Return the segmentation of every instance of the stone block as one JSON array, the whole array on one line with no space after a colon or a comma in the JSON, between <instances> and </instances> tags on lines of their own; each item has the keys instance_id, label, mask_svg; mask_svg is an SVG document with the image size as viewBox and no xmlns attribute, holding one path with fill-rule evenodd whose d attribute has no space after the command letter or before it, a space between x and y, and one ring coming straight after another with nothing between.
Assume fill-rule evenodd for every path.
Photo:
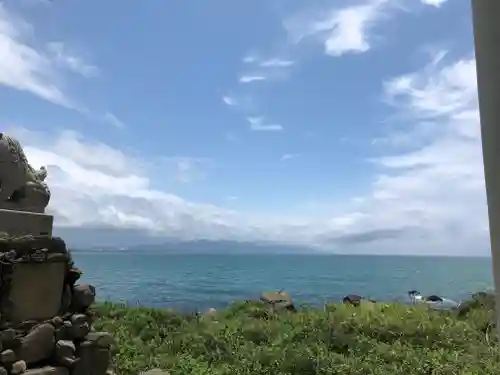
<instances>
[{"instance_id":1,"label":"stone block","mask_svg":"<svg viewBox=\"0 0 500 375\"><path fill-rule=\"evenodd\" d=\"M59 313L61 306L61 297L63 292L65 272L67 265L65 262L46 262L42 263L20 262L15 264L12 274L12 278L10 282L9 301L9 306L3 307L3 313L8 320L15 322L21 322L29 320L34 320L38 321L51 319Z\"/></svg>"},{"instance_id":2,"label":"stone block","mask_svg":"<svg viewBox=\"0 0 500 375\"><path fill-rule=\"evenodd\" d=\"M83 342L77 349L76 355L80 359L74 366L71 371L72 375L106 375L109 366L111 361L110 349L97 346L89 342Z\"/></svg>"},{"instance_id":3,"label":"stone block","mask_svg":"<svg viewBox=\"0 0 500 375\"><path fill-rule=\"evenodd\" d=\"M17 211L5 209L0 209L0 232L4 232L12 236L25 235L27 234L37 236L52 236L53 224L53 216L41 213L36 213L24 211Z\"/></svg>"}]
</instances>

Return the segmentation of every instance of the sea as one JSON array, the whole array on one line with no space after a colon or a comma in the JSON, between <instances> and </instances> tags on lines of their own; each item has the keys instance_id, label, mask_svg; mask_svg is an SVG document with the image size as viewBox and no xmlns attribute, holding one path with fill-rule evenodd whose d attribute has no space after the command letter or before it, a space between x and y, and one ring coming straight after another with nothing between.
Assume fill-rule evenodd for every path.
<instances>
[{"instance_id":1,"label":"sea","mask_svg":"<svg viewBox=\"0 0 500 375\"><path fill-rule=\"evenodd\" d=\"M283 290L290 294L296 304L316 306L338 301L348 294L355 294L383 301L407 301L407 291L415 289L425 295L436 294L459 301L468 298L472 293L491 289L493 285L492 279L491 262L490 258L381 256L317 255L247 255L191 254L187 255L135 252L80 252L73 252L74 264L84 272L81 282L90 283L96 286L98 299L150 307L170 308L185 312L202 311L208 308L222 308L237 300L258 298L261 292Z\"/></svg>"}]
</instances>

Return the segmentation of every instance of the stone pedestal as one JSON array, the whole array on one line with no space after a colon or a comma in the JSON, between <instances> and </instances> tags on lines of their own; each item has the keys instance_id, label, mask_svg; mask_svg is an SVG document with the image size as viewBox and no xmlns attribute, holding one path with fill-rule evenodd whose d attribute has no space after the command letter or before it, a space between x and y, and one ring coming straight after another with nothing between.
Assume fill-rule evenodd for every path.
<instances>
[{"instance_id":1,"label":"stone pedestal","mask_svg":"<svg viewBox=\"0 0 500 375\"><path fill-rule=\"evenodd\" d=\"M96 292L92 285L76 284L82 272L74 266L70 253L62 239L54 237L26 235L16 238L11 235L0 239L0 375L20 375L24 373L31 375L106 375L111 362L113 339L109 333L95 331L92 326L94 316L91 307L95 301Z\"/></svg>"},{"instance_id":2,"label":"stone pedestal","mask_svg":"<svg viewBox=\"0 0 500 375\"><path fill-rule=\"evenodd\" d=\"M40 236L45 236L52 237L53 221L53 216L41 213L37 213L21 211L17 211L4 209L0 209L0 232L4 232L11 236L27 235Z\"/></svg>"}]
</instances>

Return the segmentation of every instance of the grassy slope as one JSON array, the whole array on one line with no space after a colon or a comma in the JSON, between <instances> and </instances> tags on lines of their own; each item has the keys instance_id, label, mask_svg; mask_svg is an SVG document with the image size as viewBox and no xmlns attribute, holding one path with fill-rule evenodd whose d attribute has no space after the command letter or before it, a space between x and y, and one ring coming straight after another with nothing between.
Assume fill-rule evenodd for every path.
<instances>
[{"instance_id":1,"label":"grassy slope","mask_svg":"<svg viewBox=\"0 0 500 375\"><path fill-rule=\"evenodd\" d=\"M324 310L301 310L297 313L272 314L260 303L237 303L213 317L182 316L165 310L129 307L107 303L96 306L96 328L113 334L117 343L113 369L120 375L137 374L143 370L158 367L168 370L172 375L207 374L249 375L298 374L357 374L362 375L375 374L450 374L500 374L500 358L496 337L491 328L493 314L491 296L480 296L472 300L469 307L458 313L432 311L422 307L412 307L396 304L382 304L353 307L339 304L327 306Z\"/></svg>"}]
</instances>

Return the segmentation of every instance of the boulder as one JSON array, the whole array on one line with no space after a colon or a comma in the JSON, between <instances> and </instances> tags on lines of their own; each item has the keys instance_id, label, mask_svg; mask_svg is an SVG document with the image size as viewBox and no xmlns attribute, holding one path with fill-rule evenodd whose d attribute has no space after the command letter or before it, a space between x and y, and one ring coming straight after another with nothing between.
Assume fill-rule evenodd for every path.
<instances>
[{"instance_id":1,"label":"boulder","mask_svg":"<svg viewBox=\"0 0 500 375\"><path fill-rule=\"evenodd\" d=\"M278 291L276 292L265 292L262 294L260 299L274 309L277 310L296 311L292 298L284 291Z\"/></svg>"},{"instance_id":2,"label":"boulder","mask_svg":"<svg viewBox=\"0 0 500 375\"><path fill-rule=\"evenodd\" d=\"M96 294L95 288L93 285L84 284L80 285L75 285L72 291L71 310L75 312L84 312L94 303Z\"/></svg>"},{"instance_id":3,"label":"boulder","mask_svg":"<svg viewBox=\"0 0 500 375\"><path fill-rule=\"evenodd\" d=\"M55 347L55 327L49 323L45 323L37 326L30 331L26 336L21 339L20 348L17 350L18 354L18 359L24 360L29 365L42 361L51 357Z\"/></svg>"},{"instance_id":4,"label":"boulder","mask_svg":"<svg viewBox=\"0 0 500 375\"><path fill-rule=\"evenodd\" d=\"M345 296L342 300L344 304L346 304L354 306L359 306L362 304L367 303L371 304L376 303L376 301L371 299L367 299L361 296L353 294Z\"/></svg>"}]
</instances>

